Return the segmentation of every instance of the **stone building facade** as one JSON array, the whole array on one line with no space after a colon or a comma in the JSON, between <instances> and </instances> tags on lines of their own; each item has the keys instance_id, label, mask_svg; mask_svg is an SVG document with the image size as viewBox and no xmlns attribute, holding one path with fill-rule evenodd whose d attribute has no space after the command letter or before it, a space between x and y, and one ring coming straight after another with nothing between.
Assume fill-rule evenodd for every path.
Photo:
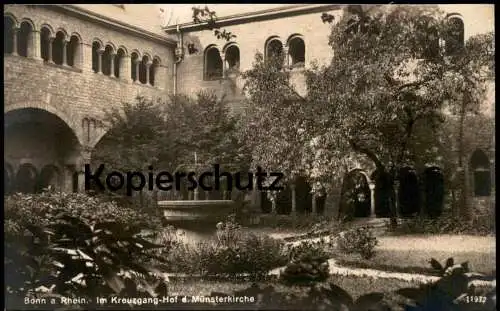
<instances>
[{"instance_id":1,"label":"stone building facade","mask_svg":"<svg viewBox=\"0 0 500 311\"><path fill-rule=\"evenodd\" d=\"M92 149L106 133L100 121L104 109L132 101L138 95L150 98L164 98L172 93L192 94L201 89L213 89L227 96L233 110L241 108L243 83L238 73L251 67L257 52L267 56L278 48L287 55L283 69L291 71L293 80L298 92L304 94L306 90L302 71L313 63L326 64L334 54L327 43L331 25L320 20L323 12L340 18L342 6L319 4L293 4L271 9L219 17L218 22L221 27L238 35L233 41L218 40L211 31L198 24L188 23L162 27L157 6L141 4L111 5L76 4L72 5L8 5L4 7L4 102L5 136L4 179L7 191L36 191L49 184L66 191L81 191L83 187L82 163L87 163L92 155ZM488 97L483 106L482 113L493 125L488 128L475 124L478 131L466 133L467 139L463 168L468 174L470 196L490 203L494 195L494 80ZM280 206L263 198L253 201L265 212L277 211L285 214L301 211L334 214L338 212L341 192L319 197L312 195L308 183L299 181L288 189ZM464 41L473 35L493 30L493 6L445 5L441 8L450 13L449 19L461 28ZM377 214L377 183L370 178L375 173L359 165L351 169L366 180L360 195L361 215L368 216Z\"/></svg>"}]
</instances>

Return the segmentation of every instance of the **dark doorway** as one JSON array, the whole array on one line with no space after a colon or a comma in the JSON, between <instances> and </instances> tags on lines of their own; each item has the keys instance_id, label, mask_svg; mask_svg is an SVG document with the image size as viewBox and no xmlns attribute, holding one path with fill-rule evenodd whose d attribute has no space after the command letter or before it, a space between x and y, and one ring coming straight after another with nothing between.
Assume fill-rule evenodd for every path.
<instances>
[{"instance_id":1,"label":"dark doorway","mask_svg":"<svg viewBox=\"0 0 500 311\"><path fill-rule=\"evenodd\" d=\"M260 192L261 202L261 209L262 213L271 213L272 211L272 203L270 199L268 197L268 193L266 192Z\"/></svg>"},{"instance_id":2,"label":"dark doorway","mask_svg":"<svg viewBox=\"0 0 500 311\"><path fill-rule=\"evenodd\" d=\"M53 189L55 189L59 190L59 171L56 166L51 165L47 165L42 169L40 173L38 187L37 191L42 191L50 186Z\"/></svg>"},{"instance_id":3,"label":"dark doorway","mask_svg":"<svg viewBox=\"0 0 500 311\"><path fill-rule=\"evenodd\" d=\"M27 164L22 164L19 168L16 178L16 191L23 193L35 193L37 189L36 190L37 182L37 173L36 169L33 165L26 163Z\"/></svg>"},{"instance_id":4,"label":"dark doorway","mask_svg":"<svg viewBox=\"0 0 500 311\"><path fill-rule=\"evenodd\" d=\"M291 189L289 185L288 184L285 188L278 193L276 203L276 208L277 214L282 214L287 215L291 213L292 209L292 193Z\"/></svg>"},{"instance_id":5,"label":"dark doorway","mask_svg":"<svg viewBox=\"0 0 500 311\"><path fill-rule=\"evenodd\" d=\"M428 215L433 218L438 217L442 214L444 201L444 178L440 168L436 167L430 167L425 170L423 179L424 183L425 203L426 211Z\"/></svg>"},{"instance_id":6,"label":"dark doorway","mask_svg":"<svg viewBox=\"0 0 500 311\"><path fill-rule=\"evenodd\" d=\"M419 212L420 208L420 200L418 178L415 170L409 167L401 168L399 176L400 182L399 191L398 195L400 212L402 217L408 217L415 216Z\"/></svg>"},{"instance_id":7,"label":"dark doorway","mask_svg":"<svg viewBox=\"0 0 500 311\"><path fill-rule=\"evenodd\" d=\"M317 213L318 215L322 215L325 213L326 199L326 195L322 193L321 194L317 194L316 199L316 205Z\"/></svg>"},{"instance_id":8,"label":"dark doorway","mask_svg":"<svg viewBox=\"0 0 500 311\"><path fill-rule=\"evenodd\" d=\"M483 151L478 149L479 150L475 150L471 157L470 164L473 176L474 194L476 196L491 196L491 178L490 165L489 160L487 156Z\"/></svg>"},{"instance_id":9,"label":"dark doorway","mask_svg":"<svg viewBox=\"0 0 500 311\"><path fill-rule=\"evenodd\" d=\"M344 178L341 195L340 209L339 213L344 216L351 217L370 217L370 210L371 202L369 185L366 176L358 170L356 170L347 174Z\"/></svg>"},{"instance_id":10,"label":"dark doorway","mask_svg":"<svg viewBox=\"0 0 500 311\"><path fill-rule=\"evenodd\" d=\"M384 172L376 171L372 175L372 179L375 183L375 213L377 217L391 217L391 210L390 206L391 198L393 192L392 187L391 178L389 174Z\"/></svg>"},{"instance_id":11,"label":"dark doorway","mask_svg":"<svg viewBox=\"0 0 500 311\"><path fill-rule=\"evenodd\" d=\"M295 182L296 207L299 214L304 214L312 212L312 194L311 192L312 188L304 177L298 177Z\"/></svg>"}]
</instances>

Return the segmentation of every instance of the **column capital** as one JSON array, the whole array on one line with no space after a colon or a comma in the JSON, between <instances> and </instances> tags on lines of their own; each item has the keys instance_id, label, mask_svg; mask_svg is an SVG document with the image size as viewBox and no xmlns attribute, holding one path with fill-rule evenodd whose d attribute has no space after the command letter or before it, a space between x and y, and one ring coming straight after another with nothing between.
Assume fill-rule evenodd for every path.
<instances>
[{"instance_id":1,"label":"column capital","mask_svg":"<svg viewBox=\"0 0 500 311\"><path fill-rule=\"evenodd\" d=\"M97 53L102 55L105 51L104 49L99 49L96 51Z\"/></svg>"},{"instance_id":2,"label":"column capital","mask_svg":"<svg viewBox=\"0 0 500 311\"><path fill-rule=\"evenodd\" d=\"M152 61L148 61L146 64L146 65L148 68L152 66L153 62Z\"/></svg>"}]
</instances>

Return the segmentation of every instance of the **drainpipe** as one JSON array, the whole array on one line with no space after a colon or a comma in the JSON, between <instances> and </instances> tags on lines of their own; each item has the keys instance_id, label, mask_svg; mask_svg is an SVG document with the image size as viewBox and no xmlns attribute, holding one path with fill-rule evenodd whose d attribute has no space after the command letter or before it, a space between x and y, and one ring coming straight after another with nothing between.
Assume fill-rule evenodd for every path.
<instances>
[{"instance_id":1,"label":"drainpipe","mask_svg":"<svg viewBox=\"0 0 500 311\"><path fill-rule=\"evenodd\" d=\"M173 69L174 71L174 79L173 95L176 96L177 94L177 66L183 59L183 34L181 33L179 25L177 25L178 45L176 49L175 50L175 60Z\"/></svg>"}]
</instances>

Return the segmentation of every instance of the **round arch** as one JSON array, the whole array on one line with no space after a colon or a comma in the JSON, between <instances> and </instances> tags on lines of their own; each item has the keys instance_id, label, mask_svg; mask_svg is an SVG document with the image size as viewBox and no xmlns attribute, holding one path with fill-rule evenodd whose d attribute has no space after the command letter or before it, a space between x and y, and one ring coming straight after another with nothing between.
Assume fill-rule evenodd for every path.
<instances>
[{"instance_id":1,"label":"round arch","mask_svg":"<svg viewBox=\"0 0 500 311\"><path fill-rule=\"evenodd\" d=\"M369 186L370 179L367 173L361 169L353 169L346 173L343 179L341 193L341 200L339 210L339 216L346 217L350 219L354 217L369 217L371 212L371 194Z\"/></svg>"},{"instance_id":2,"label":"round arch","mask_svg":"<svg viewBox=\"0 0 500 311\"><path fill-rule=\"evenodd\" d=\"M28 18L22 18L19 23L19 28L21 25L21 24L25 22L29 24L32 30L33 31L37 31L36 25L35 24L32 19Z\"/></svg>"},{"instance_id":3,"label":"round arch","mask_svg":"<svg viewBox=\"0 0 500 311\"><path fill-rule=\"evenodd\" d=\"M14 14L9 12L4 12L4 21L7 18L12 20L13 24L13 27L19 27L20 24L18 20Z\"/></svg>"},{"instance_id":4,"label":"round arch","mask_svg":"<svg viewBox=\"0 0 500 311\"><path fill-rule=\"evenodd\" d=\"M124 54L125 57L128 57L129 55L128 49L124 46L123 45L119 45L117 48L117 53L120 50L122 50Z\"/></svg>"},{"instance_id":5,"label":"round arch","mask_svg":"<svg viewBox=\"0 0 500 311\"><path fill-rule=\"evenodd\" d=\"M37 185L38 173L34 165L30 163L24 163L19 166L15 179L16 180L15 187L15 192L28 193L35 193L37 190Z\"/></svg>"},{"instance_id":6,"label":"round arch","mask_svg":"<svg viewBox=\"0 0 500 311\"><path fill-rule=\"evenodd\" d=\"M53 27L48 23L42 22L44 23L41 23L39 28L40 30L40 32L43 29L49 30L48 31L51 38L55 37L56 32L55 31Z\"/></svg>"},{"instance_id":7,"label":"round arch","mask_svg":"<svg viewBox=\"0 0 500 311\"><path fill-rule=\"evenodd\" d=\"M77 139L79 144L83 146L83 142L80 129L79 123L76 122L77 119L73 116L61 110L56 108L53 104L37 101L28 101L30 102L7 103L4 107L4 115L8 113L16 110L27 109L37 109L45 111L52 114L56 116L60 119L70 128Z\"/></svg>"},{"instance_id":8,"label":"round arch","mask_svg":"<svg viewBox=\"0 0 500 311\"><path fill-rule=\"evenodd\" d=\"M65 40L69 40L70 37L69 36L67 31L63 28L57 28L56 32L55 33L56 37L58 33L62 33L64 35L63 39Z\"/></svg>"}]
</instances>

